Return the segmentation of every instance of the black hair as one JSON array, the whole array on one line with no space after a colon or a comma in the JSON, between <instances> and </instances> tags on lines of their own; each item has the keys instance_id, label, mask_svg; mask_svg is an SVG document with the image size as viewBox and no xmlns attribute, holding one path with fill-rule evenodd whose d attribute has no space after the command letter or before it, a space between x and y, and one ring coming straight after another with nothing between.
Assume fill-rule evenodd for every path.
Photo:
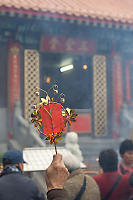
<instances>
[{"instance_id":1,"label":"black hair","mask_svg":"<svg viewBox=\"0 0 133 200\"><path fill-rule=\"evenodd\" d=\"M104 172L110 172L117 171L118 159L118 157L116 151L113 149L107 149L102 151L101 151L99 155L99 163Z\"/></svg>"},{"instance_id":2,"label":"black hair","mask_svg":"<svg viewBox=\"0 0 133 200\"><path fill-rule=\"evenodd\" d=\"M130 150L133 150L133 143L131 139L125 139L120 145L119 151L120 155L122 155L126 152Z\"/></svg>"}]
</instances>

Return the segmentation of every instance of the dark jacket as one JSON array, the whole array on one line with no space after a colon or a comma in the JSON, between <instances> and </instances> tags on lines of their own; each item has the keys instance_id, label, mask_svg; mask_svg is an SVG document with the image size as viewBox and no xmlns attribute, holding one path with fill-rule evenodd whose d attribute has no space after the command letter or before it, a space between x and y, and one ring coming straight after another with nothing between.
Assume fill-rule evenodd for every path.
<instances>
[{"instance_id":1,"label":"dark jacket","mask_svg":"<svg viewBox=\"0 0 133 200\"><path fill-rule=\"evenodd\" d=\"M63 189L53 189L49 191L48 190L47 196L48 200L68 200L68 196L66 191Z\"/></svg>"},{"instance_id":2,"label":"dark jacket","mask_svg":"<svg viewBox=\"0 0 133 200\"><path fill-rule=\"evenodd\" d=\"M15 167L11 169L10 167L4 170L0 177L0 200L44 200L44 198L43 194L40 193L36 185L33 180L27 177L26 177L16 168Z\"/></svg>"}]
</instances>

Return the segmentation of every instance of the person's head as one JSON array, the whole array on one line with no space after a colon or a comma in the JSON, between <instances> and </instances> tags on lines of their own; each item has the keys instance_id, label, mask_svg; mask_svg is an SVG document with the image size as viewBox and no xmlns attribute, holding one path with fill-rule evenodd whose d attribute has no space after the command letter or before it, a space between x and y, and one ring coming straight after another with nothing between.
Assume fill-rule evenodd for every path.
<instances>
[{"instance_id":1,"label":"person's head","mask_svg":"<svg viewBox=\"0 0 133 200\"><path fill-rule=\"evenodd\" d=\"M63 160L66 167L70 173L75 170L80 168L80 160L71 153L69 151L69 153L63 156Z\"/></svg>"},{"instance_id":2,"label":"person's head","mask_svg":"<svg viewBox=\"0 0 133 200\"><path fill-rule=\"evenodd\" d=\"M125 139L120 145L119 151L120 155L122 158L124 163L128 165L132 165L133 163L133 143L131 139Z\"/></svg>"},{"instance_id":3,"label":"person's head","mask_svg":"<svg viewBox=\"0 0 133 200\"><path fill-rule=\"evenodd\" d=\"M26 163L23 158L23 155L21 151L14 149L10 150L7 151L7 152L3 154L2 159L3 167L6 168L6 167L14 165L20 168L21 171L24 172L23 169L23 163Z\"/></svg>"},{"instance_id":4,"label":"person's head","mask_svg":"<svg viewBox=\"0 0 133 200\"><path fill-rule=\"evenodd\" d=\"M108 149L101 151L99 155L99 164L101 168L102 168L104 172L112 172L117 171L118 159L117 152L116 154L115 150L111 149Z\"/></svg>"}]
</instances>

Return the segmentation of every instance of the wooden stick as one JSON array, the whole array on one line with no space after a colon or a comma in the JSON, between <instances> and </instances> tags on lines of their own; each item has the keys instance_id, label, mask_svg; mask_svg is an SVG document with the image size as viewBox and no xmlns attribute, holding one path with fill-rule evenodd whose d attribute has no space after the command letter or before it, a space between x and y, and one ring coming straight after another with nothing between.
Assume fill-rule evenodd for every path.
<instances>
[{"instance_id":1,"label":"wooden stick","mask_svg":"<svg viewBox=\"0 0 133 200\"><path fill-rule=\"evenodd\" d=\"M50 106L50 102L48 100L49 109L50 113L51 125L52 125L53 137L54 137L54 134L53 124L52 119L51 111ZM56 148L55 138L54 138L54 142L55 150L56 156L57 154L57 146Z\"/></svg>"},{"instance_id":2,"label":"wooden stick","mask_svg":"<svg viewBox=\"0 0 133 200\"><path fill-rule=\"evenodd\" d=\"M57 151L56 142L54 141L55 151L57 156Z\"/></svg>"}]
</instances>

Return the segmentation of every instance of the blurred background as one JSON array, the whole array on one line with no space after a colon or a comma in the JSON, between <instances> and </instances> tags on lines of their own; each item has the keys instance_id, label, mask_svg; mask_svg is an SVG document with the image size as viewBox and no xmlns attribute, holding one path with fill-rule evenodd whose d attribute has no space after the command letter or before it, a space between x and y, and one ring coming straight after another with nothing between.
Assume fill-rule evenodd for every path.
<instances>
[{"instance_id":1,"label":"blurred background","mask_svg":"<svg viewBox=\"0 0 133 200\"><path fill-rule=\"evenodd\" d=\"M28 0L24 1L16 0L0 0L0 154L11 148L16 148L22 150L28 147L49 147L49 143L39 137L37 132L30 121L30 117L33 110L32 105L40 102L40 98L44 97L44 93L40 93L40 96L36 97L34 93L37 86L46 91L54 84L58 84L59 93L65 93L65 102L63 106L73 109L78 113L77 121L70 126L66 128L65 132L76 132L78 135L78 141L79 147L83 155L84 162L89 169L95 169L97 165L96 159L100 150L109 146L117 150L121 141L125 138L132 138L133 132L133 47L133 0L128 0L118 1L112 0L77 0L73 1L59 0L54 1L40 0ZM63 139L59 142L58 147L65 147L65 134L63 134Z\"/></svg>"}]
</instances>

